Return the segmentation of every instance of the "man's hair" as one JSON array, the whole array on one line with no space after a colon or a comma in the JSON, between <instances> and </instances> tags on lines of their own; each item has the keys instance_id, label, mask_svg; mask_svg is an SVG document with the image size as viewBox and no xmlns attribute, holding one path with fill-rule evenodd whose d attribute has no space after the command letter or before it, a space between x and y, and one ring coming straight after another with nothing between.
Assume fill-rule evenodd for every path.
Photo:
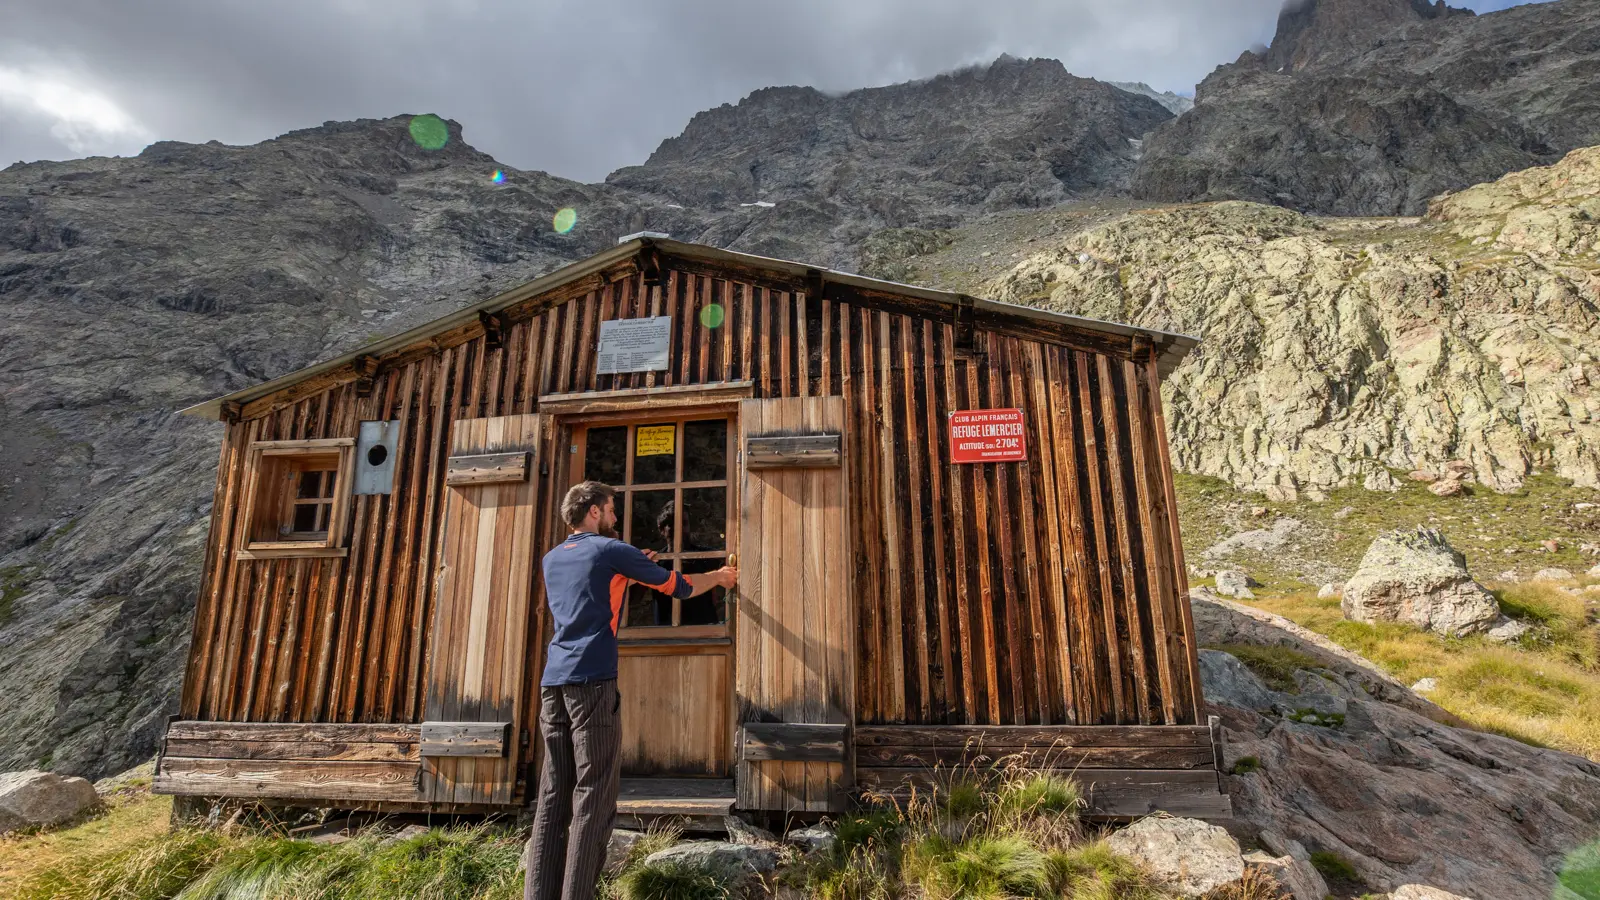
<instances>
[{"instance_id":1,"label":"man's hair","mask_svg":"<svg viewBox=\"0 0 1600 900\"><path fill-rule=\"evenodd\" d=\"M591 507L596 506L604 507L606 503L614 498L615 492L613 488L601 482L589 480L573 486L566 494L561 504L560 511L564 522L571 527L576 527L582 523Z\"/></svg>"}]
</instances>

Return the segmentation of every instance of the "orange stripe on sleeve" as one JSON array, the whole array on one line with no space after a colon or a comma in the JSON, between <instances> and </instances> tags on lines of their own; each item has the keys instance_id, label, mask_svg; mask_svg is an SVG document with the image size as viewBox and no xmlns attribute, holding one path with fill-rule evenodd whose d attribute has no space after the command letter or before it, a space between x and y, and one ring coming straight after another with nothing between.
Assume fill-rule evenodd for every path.
<instances>
[{"instance_id":1,"label":"orange stripe on sleeve","mask_svg":"<svg viewBox=\"0 0 1600 900\"><path fill-rule=\"evenodd\" d=\"M673 596L677 590L680 583L680 576L678 572L670 570L668 579L660 585L652 585L654 589L669 596Z\"/></svg>"},{"instance_id":2,"label":"orange stripe on sleeve","mask_svg":"<svg viewBox=\"0 0 1600 900\"><path fill-rule=\"evenodd\" d=\"M612 614L611 621L611 628L615 636L619 633L620 618L626 595L629 579L620 574L615 574L610 581L610 602Z\"/></svg>"}]
</instances>

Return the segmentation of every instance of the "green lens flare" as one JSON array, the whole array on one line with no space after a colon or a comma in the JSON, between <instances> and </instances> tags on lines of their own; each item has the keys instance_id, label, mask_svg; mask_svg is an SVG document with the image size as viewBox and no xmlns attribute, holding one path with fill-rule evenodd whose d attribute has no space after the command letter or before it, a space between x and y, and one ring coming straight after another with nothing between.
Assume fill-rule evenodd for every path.
<instances>
[{"instance_id":1,"label":"green lens flare","mask_svg":"<svg viewBox=\"0 0 1600 900\"><path fill-rule=\"evenodd\" d=\"M572 231L577 222L578 214L574 208L563 208L554 215L552 222L554 230L561 234L566 234Z\"/></svg>"},{"instance_id":2,"label":"green lens flare","mask_svg":"<svg viewBox=\"0 0 1600 900\"><path fill-rule=\"evenodd\" d=\"M1558 876L1559 887L1553 895L1553 900L1570 900L1574 895L1585 900L1600 900L1600 840L1580 848L1568 855Z\"/></svg>"},{"instance_id":3,"label":"green lens flare","mask_svg":"<svg viewBox=\"0 0 1600 900\"><path fill-rule=\"evenodd\" d=\"M436 115L425 114L411 118L409 125L410 135L416 144L426 150L439 150L446 146L450 137L447 123Z\"/></svg>"},{"instance_id":4,"label":"green lens flare","mask_svg":"<svg viewBox=\"0 0 1600 900\"><path fill-rule=\"evenodd\" d=\"M713 303L701 309L699 316L700 323L706 328L713 329L720 327L725 322L726 314L724 308L719 304Z\"/></svg>"}]
</instances>

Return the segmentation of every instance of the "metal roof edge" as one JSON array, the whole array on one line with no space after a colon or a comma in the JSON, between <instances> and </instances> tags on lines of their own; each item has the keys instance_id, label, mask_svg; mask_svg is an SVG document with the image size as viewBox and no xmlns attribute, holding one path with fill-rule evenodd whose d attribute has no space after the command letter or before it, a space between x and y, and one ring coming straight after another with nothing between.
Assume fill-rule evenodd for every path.
<instances>
[{"instance_id":1,"label":"metal roof edge","mask_svg":"<svg viewBox=\"0 0 1600 900\"><path fill-rule=\"evenodd\" d=\"M820 276L826 282L899 294L955 305L969 302L973 307L1015 317L1125 337L1142 334L1151 338L1158 351L1158 371L1165 377L1200 341L1194 336L1073 315L891 281L794 262L650 235L634 238L491 297L389 337L261 383L181 409L180 414L220 420L225 404L247 402L314 376L336 370L363 356L380 356L403 348L437 333L474 321L480 312L494 312L615 265L647 247L655 247L665 253L711 261L725 261L782 272L800 278Z\"/></svg>"}]
</instances>

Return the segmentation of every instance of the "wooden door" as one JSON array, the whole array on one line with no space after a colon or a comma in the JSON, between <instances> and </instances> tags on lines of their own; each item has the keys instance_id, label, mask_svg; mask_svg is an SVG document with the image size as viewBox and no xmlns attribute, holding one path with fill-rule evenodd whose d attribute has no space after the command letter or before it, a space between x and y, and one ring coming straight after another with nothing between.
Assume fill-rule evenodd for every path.
<instances>
[{"instance_id":1,"label":"wooden door","mask_svg":"<svg viewBox=\"0 0 1600 900\"><path fill-rule=\"evenodd\" d=\"M625 777L684 776L727 778L732 770L732 641L728 621L732 596L718 588L690 600L676 600L638 584L630 585L620 618L618 687L622 697L621 771ZM573 443L579 462L571 480L595 479L615 488L620 539L655 553L663 567L690 574L719 569L735 550L733 459L738 428L726 409L604 419L574 427Z\"/></svg>"},{"instance_id":2,"label":"wooden door","mask_svg":"<svg viewBox=\"0 0 1600 900\"><path fill-rule=\"evenodd\" d=\"M535 540L541 418L538 414L458 420L452 426L445 492L423 727L423 799L438 802L504 804L512 802L516 779L528 631L537 558Z\"/></svg>"},{"instance_id":3,"label":"wooden door","mask_svg":"<svg viewBox=\"0 0 1600 900\"><path fill-rule=\"evenodd\" d=\"M853 612L847 493L842 456L845 409L842 397L743 400L740 413L742 461L736 680L739 722L738 806L749 809L828 811L841 809L850 780L848 730L853 714Z\"/></svg>"}]
</instances>

